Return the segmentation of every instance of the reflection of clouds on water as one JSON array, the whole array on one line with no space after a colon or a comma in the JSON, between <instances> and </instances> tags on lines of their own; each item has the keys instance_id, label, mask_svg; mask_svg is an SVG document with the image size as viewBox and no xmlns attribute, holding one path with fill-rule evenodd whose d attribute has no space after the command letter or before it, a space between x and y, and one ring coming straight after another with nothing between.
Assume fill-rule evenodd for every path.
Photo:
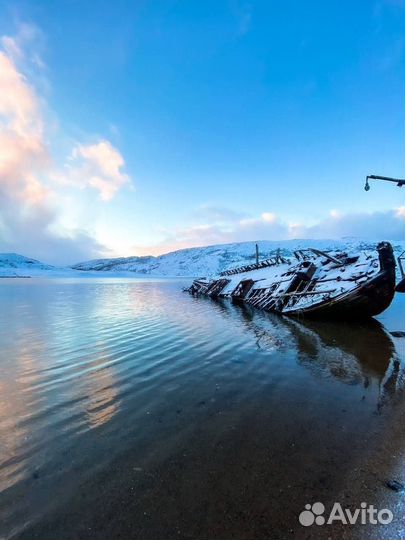
<instances>
[{"instance_id":1,"label":"reflection of clouds on water","mask_svg":"<svg viewBox=\"0 0 405 540\"><path fill-rule=\"evenodd\" d=\"M17 345L20 352L13 363L7 363L1 373L0 386L0 490L8 488L27 475L26 465L29 460L29 455L26 451L29 443L30 427L23 421L36 411L39 398L33 386L38 379L37 368L37 353L41 354L42 347L39 341L33 341L33 334L30 329L26 328ZM28 386L24 380L30 381Z\"/></svg>"},{"instance_id":2,"label":"reflection of clouds on water","mask_svg":"<svg viewBox=\"0 0 405 540\"><path fill-rule=\"evenodd\" d=\"M85 407L85 411L88 421L89 428L99 427L109 421L117 412L119 408L118 388L112 367L105 366L106 362L106 357L95 360L89 363L87 367L91 370L87 372L79 393L86 396Z\"/></svg>"},{"instance_id":3,"label":"reflection of clouds on water","mask_svg":"<svg viewBox=\"0 0 405 540\"><path fill-rule=\"evenodd\" d=\"M21 404L20 400L14 400L9 398L10 387L4 383L0 382L0 429L1 433L0 452L0 491L9 487L24 477L24 469L20 459L15 460L15 457L22 447L26 431L24 428L15 425L15 419L19 412L25 412L25 405ZM15 390L12 395L19 395Z\"/></svg>"},{"instance_id":4,"label":"reflection of clouds on water","mask_svg":"<svg viewBox=\"0 0 405 540\"><path fill-rule=\"evenodd\" d=\"M49 448L60 443L60 438L67 442L70 432L101 426L110 420L119 409L118 387L113 363L105 350L117 329L106 326L105 341L95 341L100 328L98 318L83 315L83 307L68 287L65 295L52 294L52 302L41 302L14 304L14 312L7 330L0 333L3 349L3 355L0 367L0 491L10 487L27 477L46 462ZM93 309L96 302L89 302L88 307Z\"/></svg>"}]
</instances>

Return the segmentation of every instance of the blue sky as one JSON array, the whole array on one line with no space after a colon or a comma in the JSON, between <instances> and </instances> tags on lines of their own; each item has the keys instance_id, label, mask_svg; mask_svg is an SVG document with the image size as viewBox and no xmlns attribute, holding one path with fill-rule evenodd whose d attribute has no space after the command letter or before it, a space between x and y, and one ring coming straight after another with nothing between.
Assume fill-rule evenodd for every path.
<instances>
[{"instance_id":1,"label":"blue sky","mask_svg":"<svg viewBox=\"0 0 405 540\"><path fill-rule=\"evenodd\" d=\"M363 192L364 176L369 173L403 177L405 133L404 0L316 1L176 1L57 1L49 2L0 2L0 33L9 76L5 86L14 96L30 94L34 106L23 109L15 98L0 105L5 137L27 141L27 126L14 127L19 110L27 110L41 146L41 156L22 144L18 162L33 165L4 170L0 187L0 249L63 262L105 254L120 255L159 253L182 247L232 241L354 235L398 239L405 230L405 192L389 184L375 184L369 193ZM12 89L17 73L21 78L16 83L27 88Z\"/></svg>"}]
</instances>

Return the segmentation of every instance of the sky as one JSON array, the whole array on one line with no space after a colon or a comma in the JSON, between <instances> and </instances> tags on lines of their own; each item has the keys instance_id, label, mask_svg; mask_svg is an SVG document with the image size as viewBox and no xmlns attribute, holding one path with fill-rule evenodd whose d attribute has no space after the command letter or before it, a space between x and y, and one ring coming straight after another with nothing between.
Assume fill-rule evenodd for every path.
<instances>
[{"instance_id":1,"label":"sky","mask_svg":"<svg viewBox=\"0 0 405 540\"><path fill-rule=\"evenodd\" d=\"M0 252L16 252L51 263L66 264L99 257L159 254L186 247L252 240L280 240L294 238L337 238L352 236L376 240L405 238L405 189L377 181L367 193L363 188L367 173L404 178L405 138L405 0L294 0L272 1L207 0L200 2L182 0L10 1L0 0Z\"/></svg>"}]
</instances>

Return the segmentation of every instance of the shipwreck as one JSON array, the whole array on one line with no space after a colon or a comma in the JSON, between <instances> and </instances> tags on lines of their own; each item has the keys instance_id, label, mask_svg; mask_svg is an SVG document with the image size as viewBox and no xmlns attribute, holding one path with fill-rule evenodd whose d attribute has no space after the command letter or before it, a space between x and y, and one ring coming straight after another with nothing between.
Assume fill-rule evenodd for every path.
<instances>
[{"instance_id":1,"label":"shipwreck","mask_svg":"<svg viewBox=\"0 0 405 540\"><path fill-rule=\"evenodd\" d=\"M256 263L238 268L227 270L211 279L201 278L195 280L187 290L191 295L228 298L235 302L242 302L263 310L291 316L313 316L339 318L368 318L383 312L391 303L395 293L396 281L396 262L391 243L380 241L374 253L365 253L349 254L345 252L328 252L310 248L295 251L292 260L279 255L260 262L256 256Z\"/></svg>"}]
</instances>

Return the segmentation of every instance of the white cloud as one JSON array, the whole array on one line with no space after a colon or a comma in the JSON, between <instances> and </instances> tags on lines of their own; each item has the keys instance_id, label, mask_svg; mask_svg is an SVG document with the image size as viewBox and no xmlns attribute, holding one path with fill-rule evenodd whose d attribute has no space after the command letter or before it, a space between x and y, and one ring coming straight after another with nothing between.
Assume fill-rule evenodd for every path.
<instances>
[{"instance_id":1,"label":"white cloud","mask_svg":"<svg viewBox=\"0 0 405 540\"><path fill-rule=\"evenodd\" d=\"M122 186L130 182L129 176L122 171L125 164L123 157L117 149L107 140L102 140L97 143L86 145L78 145L73 149L70 161L66 168L67 176L65 180L80 187L87 186L96 189L99 193L102 200L107 201L111 200Z\"/></svg>"},{"instance_id":2,"label":"white cloud","mask_svg":"<svg viewBox=\"0 0 405 540\"><path fill-rule=\"evenodd\" d=\"M398 217L400 219L404 219L405 221L405 206L401 207L398 207L396 210L396 217Z\"/></svg>"},{"instance_id":3,"label":"white cloud","mask_svg":"<svg viewBox=\"0 0 405 540\"><path fill-rule=\"evenodd\" d=\"M39 173L43 172L49 164L49 155L47 146L44 140L42 116L39 101L34 90L25 78L17 69L10 57L4 52L0 50L0 187L3 196L28 204L39 204L47 197L48 189L39 181Z\"/></svg>"},{"instance_id":4,"label":"white cloud","mask_svg":"<svg viewBox=\"0 0 405 540\"><path fill-rule=\"evenodd\" d=\"M404 240L405 207L384 212L364 213L346 213L336 210L331 211L327 216L311 226L293 222L289 223L283 220L272 212L263 212L259 218L230 219L226 221L217 222L213 221L209 224L184 227L165 232L165 237L156 245L142 248L142 253L148 253L157 254L183 248L221 243L227 243L260 240L315 239L338 239L349 236L372 240ZM238 215L229 211L229 216Z\"/></svg>"},{"instance_id":5,"label":"white cloud","mask_svg":"<svg viewBox=\"0 0 405 540\"><path fill-rule=\"evenodd\" d=\"M108 140L102 139L90 144L81 142L77 143L65 165L52 162L50 148L47 135L50 128L46 121L46 101L37 88L42 86L44 64L42 60L43 37L41 32L32 25L21 25L15 37L3 36L0 40L1 45L0 52L0 251L18 251L36 257L42 256L47 260L69 262L102 254L102 247L85 231L75 228L58 227L59 214L63 209L63 199L59 191L61 181L72 189L88 187L98 191L103 201L110 201L122 187L130 182L130 177L122 170L125 164L122 155Z\"/></svg>"},{"instance_id":6,"label":"white cloud","mask_svg":"<svg viewBox=\"0 0 405 540\"><path fill-rule=\"evenodd\" d=\"M264 212L263 214L262 212L261 218L264 222L271 223L275 223L277 219L277 216L273 213L268 212Z\"/></svg>"}]
</instances>

